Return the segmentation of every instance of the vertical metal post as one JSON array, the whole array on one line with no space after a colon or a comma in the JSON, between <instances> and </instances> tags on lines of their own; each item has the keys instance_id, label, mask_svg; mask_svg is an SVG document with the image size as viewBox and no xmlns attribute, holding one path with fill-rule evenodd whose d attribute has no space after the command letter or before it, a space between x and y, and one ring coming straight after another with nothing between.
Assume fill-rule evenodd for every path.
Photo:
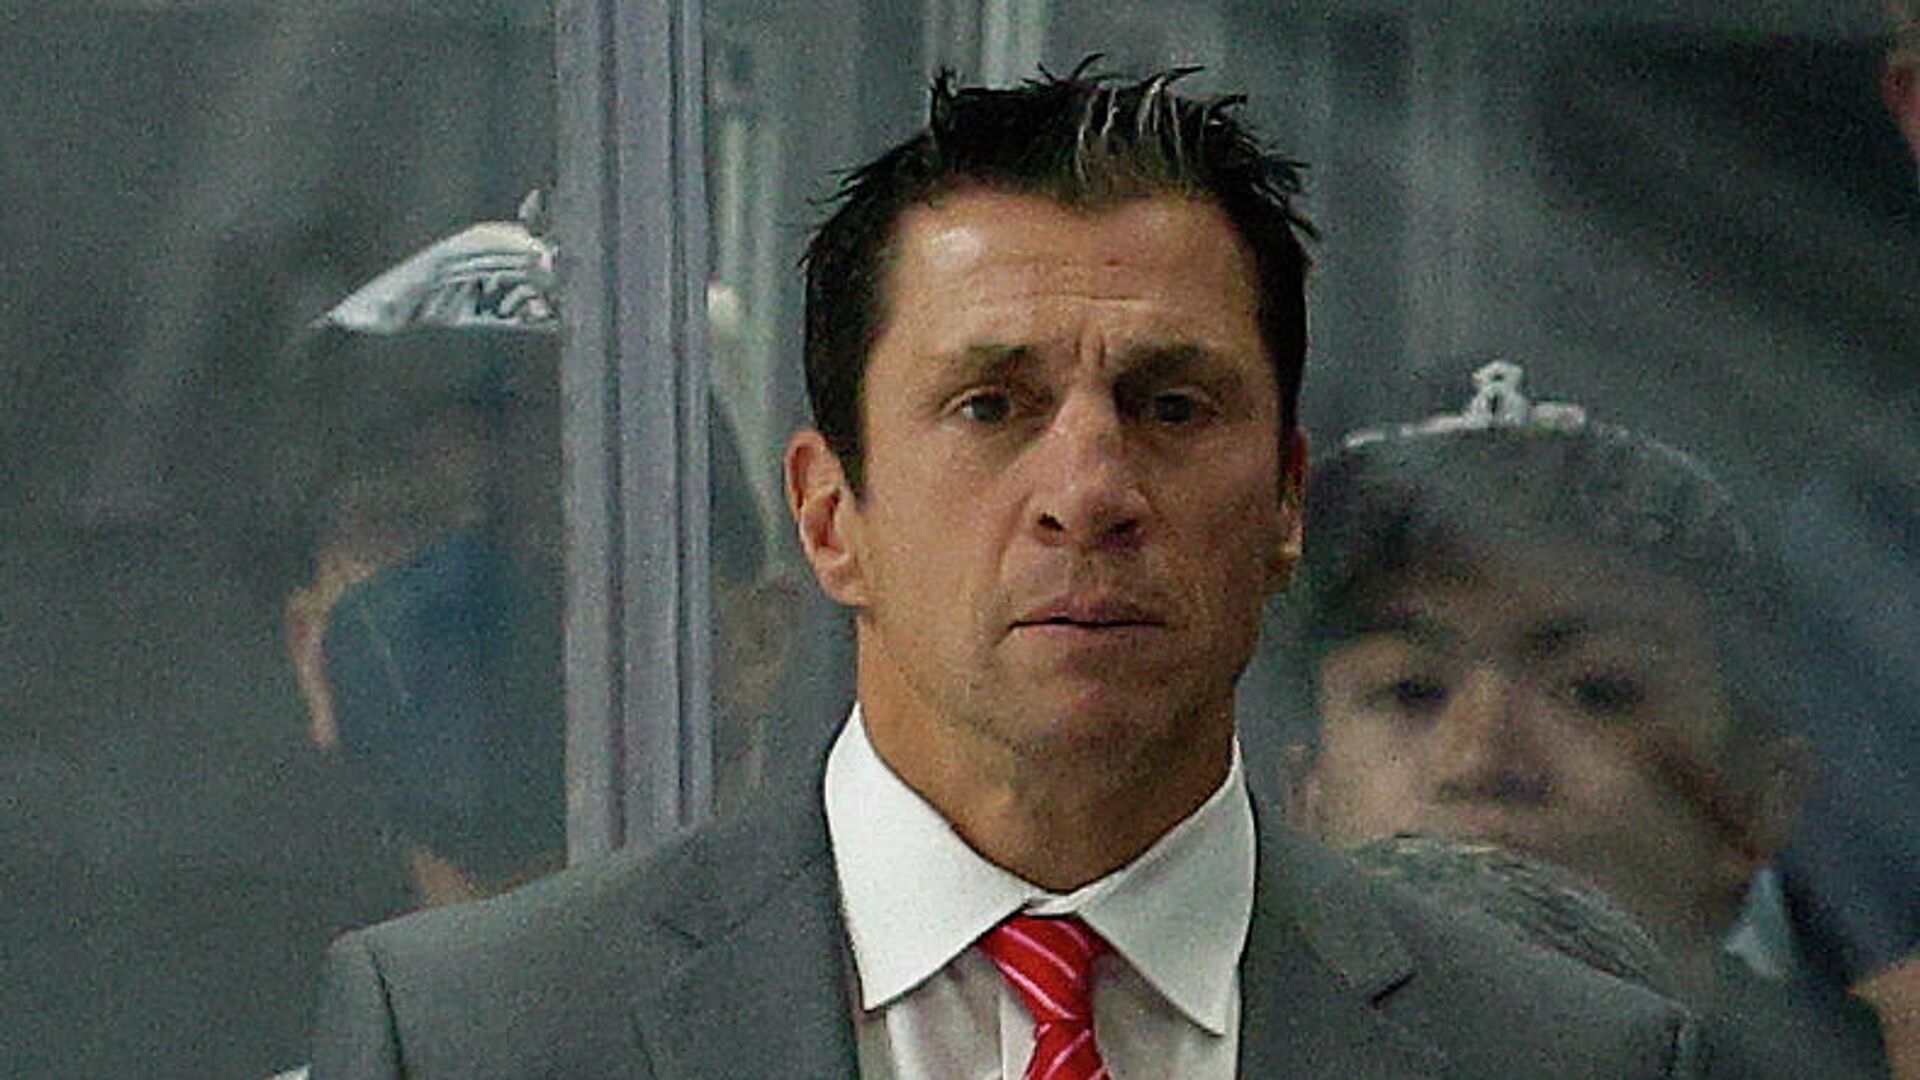
<instances>
[{"instance_id":1,"label":"vertical metal post","mask_svg":"<svg viewBox=\"0 0 1920 1080\"><path fill-rule=\"evenodd\" d=\"M944 66L954 66L963 82L1005 86L1033 76L1040 62L1049 24L1048 0L923 0L921 15L923 66L928 78Z\"/></svg>"},{"instance_id":2,"label":"vertical metal post","mask_svg":"<svg viewBox=\"0 0 1920 1080\"><path fill-rule=\"evenodd\" d=\"M1454 359L1471 343L1471 330L1479 321L1486 283L1475 253L1476 242L1487 235L1488 173L1504 165L1488 150L1487 82L1480 61L1481 42L1495 39L1465 12L1422 10L1410 14L1404 23L1408 45L1406 140L1403 159L1416 227L1406 230L1407 318L1404 353L1407 371L1419 372Z\"/></svg>"},{"instance_id":3,"label":"vertical metal post","mask_svg":"<svg viewBox=\"0 0 1920 1080\"><path fill-rule=\"evenodd\" d=\"M988 85L1007 86L1033 76L1040 62L1048 23L1047 0L980 0L980 70L983 81Z\"/></svg>"},{"instance_id":4,"label":"vertical metal post","mask_svg":"<svg viewBox=\"0 0 1920 1080\"><path fill-rule=\"evenodd\" d=\"M569 850L575 860L620 847L649 846L708 813L711 803L707 428L705 320L706 247L700 0L560 0L557 39L561 117L556 212L569 336L562 374L566 514L568 518L567 651Z\"/></svg>"}]
</instances>

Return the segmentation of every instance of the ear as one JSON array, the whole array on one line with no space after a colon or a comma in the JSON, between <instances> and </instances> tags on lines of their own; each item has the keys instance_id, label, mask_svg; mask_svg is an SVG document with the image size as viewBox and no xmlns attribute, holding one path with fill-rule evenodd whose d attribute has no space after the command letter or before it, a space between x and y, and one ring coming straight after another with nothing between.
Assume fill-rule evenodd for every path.
<instances>
[{"instance_id":1,"label":"ear","mask_svg":"<svg viewBox=\"0 0 1920 1080\"><path fill-rule=\"evenodd\" d=\"M293 591L286 599L283 610L285 643L298 688L308 713L308 737L313 744L323 750L333 750L339 742L322 647L330 610L315 587L303 587Z\"/></svg>"},{"instance_id":2,"label":"ear","mask_svg":"<svg viewBox=\"0 0 1920 1080\"><path fill-rule=\"evenodd\" d=\"M322 750L334 750L340 742L323 647L333 610L349 588L375 575L385 564L368 556L363 549L337 543L327 543L315 554L313 582L293 590L284 601L283 616L284 641L301 696L308 710L310 742Z\"/></svg>"},{"instance_id":3,"label":"ear","mask_svg":"<svg viewBox=\"0 0 1920 1080\"><path fill-rule=\"evenodd\" d=\"M1908 60L1891 60L1883 69L1880 83L1883 101L1912 148L1916 160L1920 160L1920 66Z\"/></svg>"},{"instance_id":4,"label":"ear","mask_svg":"<svg viewBox=\"0 0 1920 1080\"><path fill-rule=\"evenodd\" d=\"M1282 533L1269 561L1268 592L1272 594L1285 591L1289 585L1302 555L1304 544L1305 493L1309 454L1309 440L1304 431L1295 426L1289 435L1281 468L1280 491Z\"/></svg>"},{"instance_id":5,"label":"ear","mask_svg":"<svg viewBox=\"0 0 1920 1080\"><path fill-rule=\"evenodd\" d=\"M840 461L817 430L803 428L790 439L785 458L785 478L789 509L794 519L801 547L823 591L838 603L853 608L865 607L867 594L858 548L859 508Z\"/></svg>"}]
</instances>

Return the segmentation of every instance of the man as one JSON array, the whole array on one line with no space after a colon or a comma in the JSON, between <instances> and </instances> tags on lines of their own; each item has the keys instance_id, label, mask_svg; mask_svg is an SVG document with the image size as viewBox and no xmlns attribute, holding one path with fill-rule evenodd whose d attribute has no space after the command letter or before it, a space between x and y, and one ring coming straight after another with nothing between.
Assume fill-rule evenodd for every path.
<instances>
[{"instance_id":1,"label":"man","mask_svg":"<svg viewBox=\"0 0 1920 1080\"><path fill-rule=\"evenodd\" d=\"M316 747L340 754L402 840L415 896L426 907L489 896L559 868L564 852L564 814L558 478L558 300L552 247L523 221L476 224L425 248L354 292L309 328L304 351L333 389L316 409L324 464L303 494L305 529L291 529L305 576L286 600L287 643ZM784 580L764 578L764 536L731 424L716 405L710 439L716 592L718 747L725 793L756 772L763 742L756 727L785 649L774 632L795 602ZM530 196L521 217L538 221L538 201Z\"/></svg>"},{"instance_id":2,"label":"man","mask_svg":"<svg viewBox=\"0 0 1920 1080\"><path fill-rule=\"evenodd\" d=\"M552 481L558 472L557 328L550 250L524 223L481 222L428 246L356 290L307 328L299 343L319 392L312 413L320 463L305 483L290 486L299 496L289 543L301 565L285 605L288 648L316 747L339 756L400 839L416 899L425 907L474 899L559 868L564 851L558 543Z\"/></svg>"},{"instance_id":3,"label":"man","mask_svg":"<svg viewBox=\"0 0 1920 1080\"><path fill-rule=\"evenodd\" d=\"M1287 205L1293 177L1267 160L1223 104L1175 96L1170 75L1115 86L1075 76L1000 91L935 85L929 128L853 175L808 255L807 367L816 427L792 438L785 469L800 541L822 587L856 614L858 704L815 781L652 856L584 868L512 895L349 936L335 950L322 1009L315 1076L950 1076L1629 1077L1678 1075L1691 1028L1665 1000L1360 880L1342 863L1285 835L1248 794L1233 731L1234 685L1254 646L1265 596L1285 584L1298 552L1305 447L1293 419L1304 340L1302 225Z\"/></svg>"},{"instance_id":4,"label":"man","mask_svg":"<svg viewBox=\"0 0 1920 1080\"><path fill-rule=\"evenodd\" d=\"M1463 413L1354 437L1309 483L1309 529L1316 541L1304 564L1298 646L1313 713L1293 730L1294 814L1311 833L1344 848L1411 834L1495 843L1573 870L1636 917L1662 949L1660 987L1725 1017L1708 1031L1715 1053L1755 1064L1738 1075L1879 1075L1871 1018L1839 1001L1806 1011L1732 965L1723 948L1754 874L1781 848L1794 807L1797 747L1778 720L1780 666L1766 639L1769 618L1760 568L1729 496L1696 460L1657 441L1589 421L1577 406L1527 401L1515 365L1495 362L1476 373L1478 391Z\"/></svg>"}]
</instances>

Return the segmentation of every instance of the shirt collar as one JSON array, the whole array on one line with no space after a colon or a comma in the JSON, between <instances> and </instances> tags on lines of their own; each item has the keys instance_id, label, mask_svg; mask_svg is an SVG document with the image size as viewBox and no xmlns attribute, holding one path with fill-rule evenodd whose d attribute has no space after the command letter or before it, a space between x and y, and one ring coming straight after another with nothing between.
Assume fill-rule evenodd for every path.
<instances>
[{"instance_id":1,"label":"shirt collar","mask_svg":"<svg viewBox=\"0 0 1920 1080\"><path fill-rule=\"evenodd\" d=\"M880 1009L933 976L1001 920L1023 909L1042 915L1077 914L1102 935L1137 972L1188 1019L1214 1034L1224 1034L1230 1021L1238 965L1251 918L1254 884L1254 824L1237 743L1228 777L1208 800L1130 864L1069 894L1052 894L987 861L965 843L942 816L893 772L871 747L857 704L828 757L824 788L826 815L864 1010Z\"/></svg>"}]
</instances>

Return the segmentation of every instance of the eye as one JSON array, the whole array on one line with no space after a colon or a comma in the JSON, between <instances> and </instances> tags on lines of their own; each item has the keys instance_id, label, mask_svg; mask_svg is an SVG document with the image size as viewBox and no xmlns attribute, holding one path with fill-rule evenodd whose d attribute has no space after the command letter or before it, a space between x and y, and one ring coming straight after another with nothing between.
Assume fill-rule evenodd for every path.
<instances>
[{"instance_id":1,"label":"eye","mask_svg":"<svg viewBox=\"0 0 1920 1080\"><path fill-rule=\"evenodd\" d=\"M1169 391L1155 394L1148 401L1148 414L1153 421L1160 424L1177 425L1190 424L1202 416L1203 403L1197 395L1182 391Z\"/></svg>"},{"instance_id":2,"label":"eye","mask_svg":"<svg viewBox=\"0 0 1920 1080\"><path fill-rule=\"evenodd\" d=\"M1612 716L1627 713L1639 705L1645 698L1645 689L1638 679L1628 675L1607 672L1582 675L1569 684L1568 693L1575 704L1589 713L1605 716Z\"/></svg>"},{"instance_id":3,"label":"eye","mask_svg":"<svg viewBox=\"0 0 1920 1080\"><path fill-rule=\"evenodd\" d=\"M1402 677L1381 683L1368 696L1376 708L1405 717L1427 719L1440 712L1446 705L1450 690L1440 679L1417 675Z\"/></svg>"},{"instance_id":4,"label":"eye","mask_svg":"<svg viewBox=\"0 0 1920 1080\"><path fill-rule=\"evenodd\" d=\"M997 424L1009 419L1013 410L1013 400L1011 395L1003 391L991 390L983 390L970 393L958 402L954 410L971 422L983 424Z\"/></svg>"},{"instance_id":5,"label":"eye","mask_svg":"<svg viewBox=\"0 0 1920 1080\"><path fill-rule=\"evenodd\" d=\"M1200 424L1217 411L1211 398L1203 391L1189 387L1145 390L1137 395L1123 395L1120 405L1124 413L1152 425L1176 428Z\"/></svg>"},{"instance_id":6,"label":"eye","mask_svg":"<svg viewBox=\"0 0 1920 1080\"><path fill-rule=\"evenodd\" d=\"M1389 687L1389 692L1394 703L1405 711L1423 713L1436 711L1445 705L1448 697L1447 688L1437 680L1421 677L1400 679Z\"/></svg>"},{"instance_id":7,"label":"eye","mask_svg":"<svg viewBox=\"0 0 1920 1080\"><path fill-rule=\"evenodd\" d=\"M1116 390L1116 405L1121 415L1132 421L1146 425L1168 428L1182 428L1202 423L1219 411L1212 396L1203 388L1191 384L1141 378L1123 380Z\"/></svg>"}]
</instances>

